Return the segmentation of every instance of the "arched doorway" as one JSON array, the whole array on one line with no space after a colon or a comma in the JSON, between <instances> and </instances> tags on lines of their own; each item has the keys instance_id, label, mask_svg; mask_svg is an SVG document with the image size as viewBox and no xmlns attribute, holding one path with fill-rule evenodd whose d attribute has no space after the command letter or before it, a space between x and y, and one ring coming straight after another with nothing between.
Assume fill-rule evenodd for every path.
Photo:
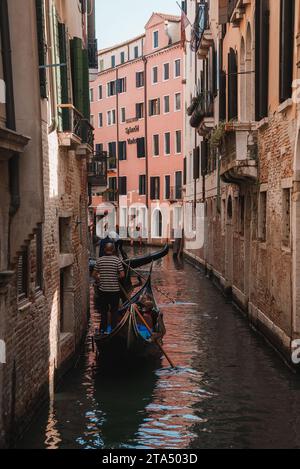
<instances>
[{"instance_id":1,"label":"arched doorway","mask_svg":"<svg viewBox=\"0 0 300 469\"><path fill-rule=\"evenodd\" d=\"M159 209L155 209L153 213L152 222L152 238L162 238L162 222L163 222L161 210Z\"/></svg>"}]
</instances>

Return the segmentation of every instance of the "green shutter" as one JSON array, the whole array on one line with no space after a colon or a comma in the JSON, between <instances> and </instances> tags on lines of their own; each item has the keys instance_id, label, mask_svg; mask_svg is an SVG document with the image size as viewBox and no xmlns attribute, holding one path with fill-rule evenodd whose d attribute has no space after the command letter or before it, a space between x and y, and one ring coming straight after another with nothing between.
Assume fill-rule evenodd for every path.
<instances>
[{"instance_id":1,"label":"green shutter","mask_svg":"<svg viewBox=\"0 0 300 469\"><path fill-rule=\"evenodd\" d=\"M83 115L86 119L90 120L90 106L89 85L89 67L88 52L87 48L82 51L83 57L83 107L81 111Z\"/></svg>"},{"instance_id":2,"label":"green shutter","mask_svg":"<svg viewBox=\"0 0 300 469\"><path fill-rule=\"evenodd\" d=\"M66 26L62 23L58 23L59 47L59 64L67 64L67 54L66 33ZM61 104L69 104L68 76L68 72L67 65L64 65L60 67L60 92ZM60 115L61 122L63 130L70 130L70 115L68 109L63 109Z\"/></svg>"},{"instance_id":3,"label":"green shutter","mask_svg":"<svg viewBox=\"0 0 300 469\"><path fill-rule=\"evenodd\" d=\"M42 67L46 65L46 49L45 30L45 26L44 4L43 0L36 0L36 10L37 32L38 50L39 66ZM40 88L40 94L42 98L47 98L47 81L46 68L39 68Z\"/></svg>"},{"instance_id":4,"label":"green shutter","mask_svg":"<svg viewBox=\"0 0 300 469\"><path fill-rule=\"evenodd\" d=\"M83 61L82 44L82 40L79 38L75 38L70 41L71 49L72 74L73 94L73 102L75 107L82 113L84 107L83 102L83 93L84 95L83 86Z\"/></svg>"}]
</instances>

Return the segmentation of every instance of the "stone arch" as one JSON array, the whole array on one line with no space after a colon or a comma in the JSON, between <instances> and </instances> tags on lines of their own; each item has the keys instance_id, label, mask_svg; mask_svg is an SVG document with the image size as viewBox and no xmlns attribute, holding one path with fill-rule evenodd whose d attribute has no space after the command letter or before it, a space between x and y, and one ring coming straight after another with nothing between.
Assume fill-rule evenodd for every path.
<instances>
[{"instance_id":1,"label":"stone arch","mask_svg":"<svg viewBox=\"0 0 300 469\"><path fill-rule=\"evenodd\" d=\"M152 220L152 238L162 238L163 228L163 219L161 210L158 208L157 208L153 211Z\"/></svg>"}]
</instances>

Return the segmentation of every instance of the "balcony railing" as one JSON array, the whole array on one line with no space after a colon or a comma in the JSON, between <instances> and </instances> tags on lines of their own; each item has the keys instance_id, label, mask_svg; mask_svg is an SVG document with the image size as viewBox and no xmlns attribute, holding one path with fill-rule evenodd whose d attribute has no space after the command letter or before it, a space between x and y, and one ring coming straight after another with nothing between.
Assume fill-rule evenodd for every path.
<instances>
[{"instance_id":1,"label":"balcony railing","mask_svg":"<svg viewBox=\"0 0 300 469\"><path fill-rule=\"evenodd\" d=\"M107 187L107 152L102 152L94 155L90 160L88 164L88 182L93 186L102 186Z\"/></svg>"},{"instance_id":2,"label":"balcony railing","mask_svg":"<svg viewBox=\"0 0 300 469\"><path fill-rule=\"evenodd\" d=\"M174 187L170 187L170 188L167 194L166 192L165 199L171 201L169 202L174 202L182 200L183 196L183 191L182 186L176 186Z\"/></svg>"},{"instance_id":3,"label":"balcony railing","mask_svg":"<svg viewBox=\"0 0 300 469\"><path fill-rule=\"evenodd\" d=\"M94 142L94 129L87 118L86 120L83 115L71 104L62 104L58 106L59 122L59 131L62 132L69 133L77 137L81 140L81 143L85 143L92 147Z\"/></svg>"},{"instance_id":4,"label":"balcony railing","mask_svg":"<svg viewBox=\"0 0 300 469\"><path fill-rule=\"evenodd\" d=\"M198 95L197 100L198 98L198 103L195 107L190 120L190 125L195 128L198 128L202 121L206 118L210 118L214 116L214 98L212 92L208 91L204 91Z\"/></svg>"},{"instance_id":5,"label":"balcony railing","mask_svg":"<svg viewBox=\"0 0 300 469\"><path fill-rule=\"evenodd\" d=\"M89 40L88 43L88 52L89 68L93 69L97 69L98 67L98 58L97 56L98 52L98 48L97 39L93 39L95 40Z\"/></svg>"},{"instance_id":6,"label":"balcony railing","mask_svg":"<svg viewBox=\"0 0 300 469\"><path fill-rule=\"evenodd\" d=\"M106 202L117 202L118 200L118 191L113 189L107 189L107 190L103 195L103 201Z\"/></svg>"}]
</instances>

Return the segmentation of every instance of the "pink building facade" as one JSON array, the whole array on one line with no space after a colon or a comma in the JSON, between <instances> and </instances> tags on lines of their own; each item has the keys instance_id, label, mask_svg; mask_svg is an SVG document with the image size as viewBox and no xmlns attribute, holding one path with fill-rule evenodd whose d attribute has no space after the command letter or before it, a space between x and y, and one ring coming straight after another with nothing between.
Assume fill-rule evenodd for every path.
<instances>
[{"instance_id":1,"label":"pink building facade","mask_svg":"<svg viewBox=\"0 0 300 469\"><path fill-rule=\"evenodd\" d=\"M137 226L142 237L150 241L172 239L182 224L182 188L184 181L183 155L184 147L184 51L180 42L181 30L179 17L153 13L145 28L145 34L124 43L99 52L99 73L96 79L90 83L91 111L95 134L96 152L105 151L108 155L108 188L103 197L104 201L112 203L116 208L115 222L119 225L122 237L137 234ZM97 187L93 187L93 201L96 206L100 200ZM98 208L98 216L104 210L103 206Z\"/></svg>"}]
</instances>

